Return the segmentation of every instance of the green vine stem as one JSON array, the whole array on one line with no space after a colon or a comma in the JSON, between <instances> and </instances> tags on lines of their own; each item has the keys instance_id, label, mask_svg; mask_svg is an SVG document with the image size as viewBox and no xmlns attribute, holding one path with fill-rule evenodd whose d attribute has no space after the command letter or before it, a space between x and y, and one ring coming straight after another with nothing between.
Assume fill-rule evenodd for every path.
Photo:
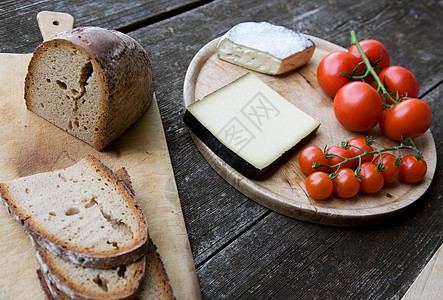
<instances>
[{"instance_id":1,"label":"green vine stem","mask_svg":"<svg viewBox=\"0 0 443 300\"><path fill-rule=\"evenodd\" d=\"M367 151L356 146L350 144L346 141L342 143L342 147L353 147L363 152L363 153L357 156L349 158L337 154L331 153L324 153L327 159L331 158L335 156L343 159L344 160L334 165L319 164L315 161L312 168L317 169L324 167L328 167L332 169L337 168L335 171L330 174L331 179L334 179L337 175L338 171L342 165L350 161L357 160L358 158L359 162L357 169L355 171L355 175L359 178L358 173L360 172L361 160L362 157L370 155L378 155L381 157L381 152L393 151L397 151L398 154L396 164L401 164L401 154L400 150L405 149L413 150L416 158L419 160L423 158L421 152L419 152L412 139L406 137L399 146L390 147L386 147L381 144L377 141L372 139L367 139L367 145L375 144L382 148L371 151ZM383 171L382 160L381 160L377 167L380 172Z\"/></svg>"},{"instance_id":2,"label":"green vine stem","mask_svg":"<svg viewBox=\"0 0 443 300\"><path fill-rule=\"evenodd\" d=\"M377 91L381 90L383 94L383 106L386 107L392 107L393 105L388 105L386 102L386 97L388 97L390 101L391 100L394 105L399 102L398 99L393 99L389 92L381 81L373 67L370 61L364 52L359 43L355 32L353 29L351 32L351 43L356 46L362 58L362 59L366 66L367 70L363 78L369 73L373 76L378 85Z\"/></svg>"}]
</instances>

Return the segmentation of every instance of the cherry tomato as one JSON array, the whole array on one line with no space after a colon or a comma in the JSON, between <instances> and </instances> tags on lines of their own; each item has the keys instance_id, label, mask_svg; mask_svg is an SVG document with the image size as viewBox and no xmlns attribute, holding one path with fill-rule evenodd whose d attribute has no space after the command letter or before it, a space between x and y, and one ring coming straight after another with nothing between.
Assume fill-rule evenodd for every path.
<instances>
[{"instance_id":1,"label":"cherry tomato","mask_svg":"<svg viewBox=\"0 0 443 300\"><path fill-rule=\"evenodd\" d=\"M396 163L397 159L393 154L387 153L382 153L381 158L382 156L382 168L385 168L382 172L384 179L385 184L390 183L396 182L399 176L399 168L397 164ZM380 156L378 155L374 158L373 163L377 165L380 163Z\"/></svg>"},{"instance_id":2,"label":"cherry tomato","mask_svg":"<svg viewBox=\"0 0 443 300\"><path fill-rule=\"evenodd\" d=\"M352 153L351 154L351 157L355 157L364 153L362 150L363 150L367 152L372 152L373 148L369 145L367 144L365 139L361 138L352 138L348 143L348 145L352 145L348 148L348 152ZM362 163L367 162L371 162L373 158L373 154L369 154L371 155L366 155L360 158ZM360 160L356 159L352 161L353 163L353 167L355 168L359 165L359 161Z\"/></svg>"},{"instance_id":3,"label":"cherry tomato","mask_svg":"<svg viewBox=\"0 0 443 300\"><path fill-rule=\"evenodd\" d=\"M384 84L388 91L392 91L391 95L395 100L397 92L398 92L400 98L405 97L415 98L418 97L419 89L419 84L416 78L412 72L405 68L400 66L391 66L382 70L379 75L380 80ZM388 97L387 99L387 103L392 104Z\"/></svg>"},{"instance_id":4,"label":"cherry tomato","mask_svg":"<svg viewBox=\"0 0 443 300\"><path fill-rule=\"evenodd\" d=\"M402 158L402 162L399 166L399 176L402 181L409 183L415 183L421 181L426 174L427 170L427 162L423 159L418 159L413 155L407 155Z\"/></svg>"},{"instance_id":5,"label":"cherry tomato","mask_svg":"<svg viewBox=\"0 0 443 300\"><path fill-rule=\"evenodd\" d=\"M313 198L317 200L323 200L327 198L332 194L333 190L333 183L329 175L324 172L318 171L309 175L306 181L306 188L309 195Z\"/></svg>"},{"instance_id":6,"label":"cherry tomato","mask_svg":"<svg viewBox=\"0 0 443 300\"><path fill-rule=\"evenodd\" d=\"M381 119L383 110L383 106L381 97L371 85L363 82L355 81L347 84L338 91L335 97L333 106L335 115L338 121L346 128L353 131L360 132L368 131L377 125Z\"/></svg>"},{"instance_id":7,"label":"cherry tomato","mask_svg":"<svg viewBox=\"0 0 443 300\"><path fill-rule=\"evenodd\" d=\"M337 196L343 198L350 198L354 196L359 192L360 186L360 182L355 175L353 170L348 168L344 168L337 171L337 176L333 180L334 183L333 188L333 193Z\"/></svg>"},{"instance_id":8,"label":"cherry tomato","mask_svg":"<svg viewBox=\"0 0 443 300\"><path fill-rule=\"evenodd\" d=\"M327 154L336 154L331 156L331 157L327 159L327 163L329 166L333 166L345 160L343 159L346 158L352 158L351 154L348 150L338 146L332 146L327 150ZM353 162L351 161L347 161L349 162L344 163L339 167L341 168L352 168L353 164ZM328 167L328 172L332 173L338 169L338 166L333 168Z\"/></svg>"},{"instance_id":9,"label":"cherry tomato","mask_svg":"<svg viewBox=\"0 0 443 300\"><path fill-rule=\"evenodd\" d=\"M359 42L360 45L363 51L374 66L375 63L375 70L377 73L390 65L390 59L389 54L385 46L381 42L374 40L364 40ZM349 53L357 57L361 62L362 59L357 47L353 45L348 49L348 53Z\"/></svg>"},{"instance_id":10,"label":"cherry tomato","mask_svg":"<svg viewBox=\"0 0 443 300\"><path fill-rule=\"evenodd\" d=\"M318 82L323 91L331 97L333 98L341 87L350 81L348 77L344 75L337 75L343 72L352 73L357 66L359 62L358 58L346 52L332 52L325 57L320 63L317 70L317 76Z\"/></svg>"},{"instance_id":11,"label":"cherry tomato","mask_svg":"<svg viewBox=\"0 0 443 300\"><path fill-rule=\"evenodd\" d=\"M409 137L413 139L420 136L428 130L432 122L432 112L428 104L421 99L411 98L412 99L407 99L393 106L392 109L388 107L384 109L380 125L380 127L384 135L393 140L400 141L405 137Z\"/></svg>"},{"instance_id":12,"label":"cherry tomato","mask_svg":"<svg viewBox=\"0 0 443 300\"><path fill-rule=\"evenodd\" d=\"M301 169L305 175L309 175L317 171L326 171L327 167L326 166L315 169L312 167L314 163L325 165L329 163L328 162L323 151L323 150L316 146L311 146L306 148L301 152L301 153L299 157L299 164Z\"/></svg>"},{"instance_id":13,"label":"cherry tomato","mask_svg":"<svg viewBox=\"0 0 443 300\"><path fill-rule=\"evenodd\" d=\"M377 165L370 162L366 162L361 165L361 169L358 174L360 177L361 184L360 185L360 191L364 193L375 193L379 191L383 187L384 183L384 178L381 172L378 172Z\"/></svg>"}]
</instances>

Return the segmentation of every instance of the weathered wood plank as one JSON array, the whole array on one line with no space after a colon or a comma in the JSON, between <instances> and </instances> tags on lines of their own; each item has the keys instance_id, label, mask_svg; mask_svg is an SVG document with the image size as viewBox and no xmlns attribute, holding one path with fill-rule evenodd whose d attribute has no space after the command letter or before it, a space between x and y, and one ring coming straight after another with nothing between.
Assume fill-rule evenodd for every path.
<instances>
[{"instance_id":1,"label":"weathered wood plank","mask_svg":"<svg viewBox=\"0 0 443 300\"><path fill-rule=\"evenodd\" d=\"M147 24L152 23L190 8L200 5L208 1L196 0L175 0L165 1L145 0L127 1L123 0L111 1L95 1L81 0L73 1L65 0L61 1L47 0L32 1L20 0L11 1L3 1L0 5L0 52L7 53L21 53L32 52L34 48L40 44L42 40L35 20L38 12L45 10L62 12L66 12L72 15L75 19L74 26L98 26L106 28L118 29L125 32L133 28Z\"/></svg>"}]
</instances>

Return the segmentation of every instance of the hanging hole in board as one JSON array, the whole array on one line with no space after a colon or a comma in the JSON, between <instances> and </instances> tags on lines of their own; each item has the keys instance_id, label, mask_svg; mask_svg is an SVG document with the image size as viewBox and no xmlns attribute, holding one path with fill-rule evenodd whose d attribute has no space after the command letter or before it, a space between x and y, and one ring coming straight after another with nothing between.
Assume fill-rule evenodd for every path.
<instances>
[{"instance_id":1,"label":"hanging hole in board","mask_svg":"<svg viewBox=\"0 0 443 300\"><path fill-rule=\"evenodd\" d=\"M60 24L60 22L56 20L55 20L51 23L55 26L59 26Z\"/></svg>"}]
</instances>

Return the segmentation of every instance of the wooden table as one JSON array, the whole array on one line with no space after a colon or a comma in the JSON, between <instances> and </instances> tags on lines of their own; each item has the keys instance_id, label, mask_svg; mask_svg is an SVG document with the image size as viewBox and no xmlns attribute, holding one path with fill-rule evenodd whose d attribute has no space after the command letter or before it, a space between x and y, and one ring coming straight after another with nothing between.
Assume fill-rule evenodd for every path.
<instances>
[{"instance_id":1,"label":"wooden table","mask_svg":"<svg viewBox=\"0 0 443 300\"><path fill-rule=\"evenodd\" d=\"M41 43L41 36L35 18L38 11L47 10L66 12L74 16L76 26L97 26L118 29L137 39L149 54L154 67L156 92L200 286L203 299L370 299L398 299L402 298L442 244L442 136L443 60L441 54L443 35L441 16L443 7L440 1L349 1L266 1L262 0L176 1L87 1L2 1L0 5L0 53L30 53ZM420 84L420 97L428 102L433 110L434 120L431 128L436 144L438 160L433 182L424 196L405 212L375 225L349 228L318 225L289 218L261 206L244 196L222 179L201 156L182 121L183 113L183 82L188 65L198 50L211 40L221 35L238 22L249 21L270 21L346 47L350 44L350 30L356 30L360 39L376 39L384 43L391 53L391 64L405 66L414 72ZM423 291L419 289L413 295L423 299L425 295L437 297L436 291L430 288ZM440 283L423 281L428 285L441 288L441 253L439 265L440 270Z\"/></svg>"}]
</instances>

